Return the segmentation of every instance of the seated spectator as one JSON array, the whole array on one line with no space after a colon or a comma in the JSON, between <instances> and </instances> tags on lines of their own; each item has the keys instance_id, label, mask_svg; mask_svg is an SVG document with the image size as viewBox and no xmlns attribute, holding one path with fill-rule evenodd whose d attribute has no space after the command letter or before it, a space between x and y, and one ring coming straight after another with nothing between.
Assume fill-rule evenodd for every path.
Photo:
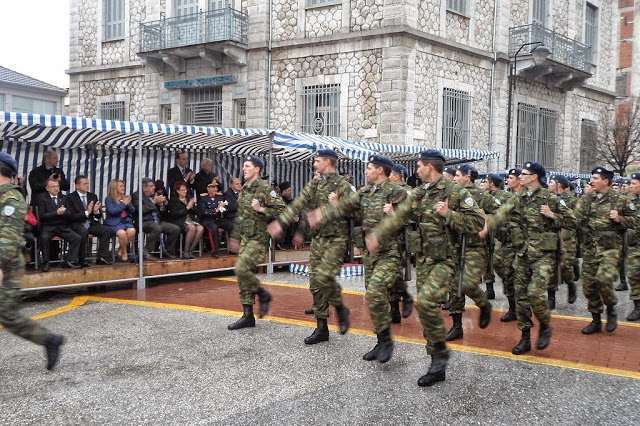
<instances>
[{"instance_id":1,"label":"seated spectator","mask_svg":"<svg viewBox=\"0 0 640 426\"><path fill-rule=\"evenodd\" d=\"M105 200L106 208L106 213L105 224L118 239L119 245L116 261L128 262L129 258L128 248L130 243L134 240L136 233L133 221L133 217L135 213L135 208L132 203L132 197L129 195L125 195L125 182L120 179L112 179L108 185L108 195Z\"/></svg>"},{"instance_id":2,"label":"seated spectator","mask_svg":"<svg viewBox=\"0 0 640 426\"><path fill-rule=\"evenodd\" d=\"M221 190L220 179L213 170L213 160L210 158L204 158L201 163L201 170L195 175L193 187L196 195L197 201L201 195L207 193L207 185L215 179L216 179L219 184L219 187Z\"/></svg>"},{"instance_id":3,"label":"seated spectator","mask_svg":"<svg viewBox=\"0 0 640 426\"><path fill-rule=\"evenodd\" d=\"M34 247L36 239L35 235L36 231L37 223L37 219L31 207L29 207L27 213L25 217L25 248L30 249Z\"/></svg>"},{"instance_id":4,"label":"seated spectator","mask_svg":"<svg viewBox=\"0 0 640 426\"><path fill-rule=\"evenodd\" d=\"M47 195L46 185L49 179L56 180L59 184L60 191L68 191L70 188L70 183L66 178L64 172L58 167L59 159L57 152L50 149L44 152L43 163L39 166L33 169L29 174L28 180L31 188L31 203L34 207L41 195Z\"/></svg>"},{"instance_id":5,"label":"seated spectator","mask_svg":"<svg viewBox=\"0 0 640 426\"><path fill-rule=\"evenodd\" d=\"M154 182L148 177L142 178L142 231L147 234L145 250L142 257L146 260L154 260L150 253L155 250L159 242L164 255L170 258L176 258L176 250L180 233L180 228L173 224L165 221L161 219L161 214L166 212L166 197L156 194ZM134 223L138 216L138 200L140 196L139 191L132 193L132 203L137 212L134 215ZM160 239L163 233L167 235L166 241Z\"/></svg>"},{"instance_id":6,"label":"seated spectator","mask_svg":"<svg viewBox=\"0 0 640 426\"><path fill-rule=\"evenodd\" d=\"M51 242L56 235L65 240L69 246L67 254L62 264L65 267L75 269L81 266L77 264L81 240L81 236L70 229L70 222L71 212L67 209L68 201L66 196L60 192L60 185L57 179L48 179L45 186L46 192L38 197L36 203L40 223L39 234L39 241L43 257L42 272L48 272L50 268L49 264L50 260L50 248Z\"/></svg>"},{"instance_id":7,"label":"seated spectator","mask_svg":"<svg viewBox=\"0 0 640 426\"><path fill-rule=\"evenodd\" d=\"M198 204L198 209L200 216L202 225L207 227L210 231L213 241L212 252L212 256L217 258L219 253L220 239L218 230L221 226L218 224L222 221L227 209L228 203L222 193L218 192L218 182L214 180L208 184L206 193L200 194L200 198Z\"/></svg>"},{"instance_id":8,"label":"seated spectator","mask_svg":"<svg viewBox=\"0 0 640 426\"><path fill-rule=\"evenodd\" d=\"M194 259L192 252L201 239L204 230L203 226L196 221L196 217L198 212L195 206L195 199L188 196L188 185L184 182L178 182L173 186L174 195L170 200L168 205L169 217L169 221L180 227L182 232L185 236L183 259Z\"/></svg>"}]
</instances>

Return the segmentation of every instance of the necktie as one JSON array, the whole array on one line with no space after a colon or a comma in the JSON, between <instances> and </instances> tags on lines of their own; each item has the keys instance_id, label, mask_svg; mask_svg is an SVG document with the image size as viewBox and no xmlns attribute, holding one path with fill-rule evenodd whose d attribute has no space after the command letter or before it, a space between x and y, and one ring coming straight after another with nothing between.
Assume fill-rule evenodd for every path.
<instances>
[{"instance_id":1,"label":"necktie","mask_svg":"<svg viewBox=\"0 0 640 426\"><path fill-rule=\"evenodd\" d=\"M181 169L182 175L184 180L185 177L186 179L186 171L185 169Z\"/></svg>"},{"instance_id":2,"label":"necktie","mask_svg":"<svg viewBox=\"0 0 640 426\"><path fill-rule=\"evenodd\" d=\"M57 197L53 197L54 205L55 203L56 207L58 206L57 199Z\"/></svg>"},{"instance_id":3,"label":"necktie","mask_svg":"<svg viewBox=\"0 0 640 426\"><path fill-rule=\"evenodd\" d=\"M81 198L82 196L82 201L85 208L85 209L87 208L87 204L86 195L82 195Z\"/></svg>"}]
</instances>

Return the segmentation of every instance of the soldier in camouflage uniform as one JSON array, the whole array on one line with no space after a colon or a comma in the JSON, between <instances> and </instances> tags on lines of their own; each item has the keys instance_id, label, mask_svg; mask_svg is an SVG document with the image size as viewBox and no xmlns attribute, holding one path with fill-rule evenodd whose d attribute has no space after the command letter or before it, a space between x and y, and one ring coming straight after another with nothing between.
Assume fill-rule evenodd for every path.
<instances>
[{"instance_id":1,"label":"soldier in camouflage uniform","mask_svg":"<svg viewBox=\"0 0 640 426\"><path fill-rule=\"evenodd\" d=\"M622 242L622 233L628 228L633 229L637 222L637 213L635 205L626 198L610 188L613 180L613 172L607 170L602 167L596 167L592 172L591 183L594 191L580 198L575 207L575 214L584 237L583 254L583 269L582 274L583 292L588 301L588 309L592 314L592 322L582 330L582 334L591 334L601 332L602 328L601 316L605 304L607 307L607 332L613 332L617 326L617 313L615 307L617 300L613 286L618 274L617 262L620 255L620 249Z\"/></svg>"},{"instance_id":2,"label":"soldier in camouflage uniform","mask_svg":"<svg viewBox=\"0 0 640 426\"><path fill-rule=\"evenodd\" d=\"M495 280L495 259L497 246L497 242L494 233L491 233L487 241L487 269L483 277L483 280L487 287L485 294L489 300L495 299L495 292L494 288ZM509 193L503 190L503 180L501 176L497 174L490 174L486 176L484 188L493 196L495 201L499 206L508 199Z\"/></svg>"},{"instance_id":3,"label":"soldier in camouflage uniform","mask_svg":"<svg viewBox=\"0 0 640 426\"><path fill-rule=\"evenodd\" d=\"M466 189L443 177L444 157L439 151L430 149L422 153L417 164L417 172L423 184L414 189L408 199L395 208L394 213L383 220L367 240L368 249L373 252L409 221L415 222L419 230L411 234L411 249L416 253L417 271L417 299L415 304L427 343L425 348L432 359L431 365L427 373L418 380L418 386L430 386L445 379L446 366L450 354L446 346L444 322L440 313L440 302L445 294L451 290L451 284L455 279L454 254L460 251L459 242L461 233L475 233L482 229L483 218L482 213L470 194Z\"/></svg>"},{"instance_id":4,"label":"soldier in camouflage uniform","mask_svg":"<svg viewBox=\"0 0 640 426\"><path fill-rule=\"evenodd\" d=\"M243 166L243 173L245 181L238 198L238 209L229 243L231 252L238 252L238 257L236 261L235 270L240 290L240 300L243 306L243 316L237 321L228 326L229 330L255 326L255 319L253 309L256 293L260 302L259 318L261 318L267 313L271 297L270 293L263 289L260 282L255 275L256 266L264 259L269 242L269 235L267 231L267 222L277 216L286 208L281 198L265 180L260 179L260 173L264 168L264 162L259 158L251 155L246 157Z\"/></svg>"},{"instance_id":5,"label":"soldier in camouflage uniform","mask_svg":"<svg viewBox=\"0 0 640 426\"><path fill-rule=\"evenodd\" d=\"M568 303L573 304L576 299L576 287L574 273L574 267L577 261L576 254L577 242L576 244L577 233L576 229L562 229L562 251L561 274L561 280L568 285ZM559 196L561 201L568 207L573 210L578 200L569 190L569 182L567 178L561 175L552 175L549 181L549 190ZM550 309L555 309L556 303L555 293L557 292L559 282L556 269L556 273L549 286L548 291L548 301Z\"/></svg>"},{"instance_id":6,"label":"soldier in camouflage uniform","mask_svg":"<svg viewBox=\"0 0 640 426\"><path fill-rule=\"evenodd\" d=\"M631 288L630 297L634 304L634 310L625 318L629 321L636 321L640 320L640 240L638 230L640 223L640 218L633 228L627 228L627 234L629 252L627 261L628 265L628 280ZM631 182L628 187L628 194L631 204L629 206L633 205L633 209L637 209L640 204L640 172L636 172L631 175Z\"/></svg>"},{"instance_id":7,"label":"soldier in camouflage uniform","mask_svg":"<svg viewBox=\"0 0 640 426\"><path fill-rule=\"evenodd\" d=\"M24 272L24 258L21 252L25 242L24 235L24 221L27 214L27 205L19 187L11 183L12 177L16 175L18 170L16 160L9 153L0 152L0 324L13 334L45 347L47 358L47 369L52 370L58 362L60 347L64 342L63 336L52 333L36 322L19 314L21 300L20 289Z\"/></svg>"},{"instance_id":8,"label":"soldier in camouflage uniform","mask_svg":"<svg viewBox=\"0 0 640 426\"><path fill-rule=\"evenodd\" d=\"M378 360L381 364L390 361L393 350L393 342L391 338L391 318L388 307L388 292L401 267L401 258L397 238L388 238L377 254L365 249L362 235L369 235L384 216L392 211L392 206L407 198L407 192L399 186L389 181L389 177L393 164L389 158L381 155L371 155L366 169L367 185L352 195L333 205L327 205L308 214L310 225L316 227L321 222L328 222L360 213L362 221L362 232L359 239L355 230L354 239L356 245L364 249L363 256L365 271L365 297L373 325L373 332L377 334L378 342L374 348L362 357L367 361Z\"/></svg>"},{"instance_id":9,"label":"soldier in camouflage uniform","mask_svg":"<svg viewBox=\"0 0 640 426\"><path fill-rule=\"evenodd\" d=\"M309 285L313 298L313 310L317 319L317 326L313 333L303 341L308 345L330 340L327 322L330 304L336 308L340 324L340 333L345 335L349 326L349 310L343 303L341 289L336 280L341 268L343 260L348 248L349 220L343 219L325 223L313 236L310 249L309 270ZM319 150L313 166L320 177L309 182L300 193L286 208L277 220L268 225L268 230L273 238L280 238L285 228L293 223L296 217L300 217L302 212L316 209L329 204L330 195L334 194L341 200L356 191L341 175L336 173L337 152L330 150ZM301 242L303 237L298 233L293 239Z\"/></svg>"},{"instance_id":10,"label":"soldier in camouflage uniform","mask_svg":"<svg viewBox=\"0 0 640 426\"><path fill-rule=\"evenodd\" d=\"M463 338L462 315L465 303L465 295L471 298L481 310L480 328L484 328L489 324L492 307L485 294L480 288L480 281L487 268L486 247L486 241L478 236L477 232L465 233L466 243L464 270L460 270L461 260L459 254L454 252L454 262L457 266L455 279L452 283L452 290L450 294L450 308L449 313L453 320L453 325L446 336L447 342ZM456 173L455 182L469 191L475 202L474 204L487 213L493 213L497 207L495 200L490 194L475 186L474 182L478 176L478 172L472 165L460 165ZM457 286L462 273L462 297L458 297ZM461 238L458 244L462 243Z\"/></svg>"},{"instance_id":11,"label":"soldier in camouflage uniform","mask_svg":"<svg viewBox=\"0 0 640 426\"><path fill-rule=\"evenodd\" d=\"M392 285L389 294L389 299L391 310L392 323L401 323L401 317L408 318L413 310L413 296L407 290L407 283L404 279L404 268L401 267L398 276ZM404 179L408 174L407 169L403 166L399 164L394 164L390 177L390 180L400 186L410 195L412 188L405 183ZM403 260L403 266L406 267L407 261L407 256L411 256L411 253L407 253L405 241L403 232L403 236L399 240L399 247L401 256ZM400 300L402 300L403 308L401 316L399 306Z\"/></svg>"},{"instance_id":12,"label":"soldier in camouflage uniform","mask_svg":"<svg viewBox=\"0 0 640 426\"><path fill-rule=\"evenodd\" d=\"M576 222L572 211L561 203L559 198L540 185L546 174L544 167L537 162L526 162L520 174L520 180L526 191L516 194L500 207L495 214L487 217L484 235L501 224L509 222L513 213L519 214L515 221L519 223L519 227L511 229L511 240L517 251L515 266L515 289L517 324L522 333L522 338L512 351L513 354L520 355L531 350L530 330L533 326L531 315L532 310L540 324L540 329L537 347L540 351L549 345L552 332L550 325L551 314L547 303L546 292L554 273L556 250L558 250L557 232L559 228L575 228Z\"/></svg>"}]
</instances>

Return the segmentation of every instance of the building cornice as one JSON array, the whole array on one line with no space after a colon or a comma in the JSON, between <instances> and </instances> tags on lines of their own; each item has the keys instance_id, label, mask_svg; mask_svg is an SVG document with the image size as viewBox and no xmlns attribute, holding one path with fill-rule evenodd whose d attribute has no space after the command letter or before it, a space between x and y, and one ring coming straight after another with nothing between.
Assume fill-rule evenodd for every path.
<instances>
[{"instance_id":1,"label":"building cornice","mask_svg":"<svg viewBox=\"0 0 640 426\"><path fill-rule=\"evenodd\" d=\"M126 70L131 69L144 68L144 64L140 61L134 61L122 64L105 65L85 67L71 68L65 71L69 76L81 74L87 74L103 72L114 71Z\"/></svg>"},{"instance_id":2,"label":"building cornice","mask_svg":"<svg viewBox=\"0 0 640 426\"><path fill-rule=\"evenodd\" d=\"M622 96L618 93L617 92L606 89L599 87L587 84L583 84L585 85L580 86L583 90L594 92L598 94L607 96L613 98L621 98Z\"/></svg>"}]
</instances>

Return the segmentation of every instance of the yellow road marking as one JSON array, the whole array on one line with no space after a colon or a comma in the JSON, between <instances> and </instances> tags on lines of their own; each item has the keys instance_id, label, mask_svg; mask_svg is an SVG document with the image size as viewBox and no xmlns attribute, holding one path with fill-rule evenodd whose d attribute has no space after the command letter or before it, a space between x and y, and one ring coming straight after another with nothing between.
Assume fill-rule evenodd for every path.
<instances>
[{"instance_id":1,"label":"yellow road marking","mask_svg":"<svg viewBox=\"0 0 640 426\"><path fill-rule=\"evenodd\" d=\"M77 308L85 304L87 300L87 296L77 296L72 299L72 301L66 305L56 309L39 314L29 317L33 320L38 320L60 314ZM4 327L0 325L0 329Z\"/></svg>"}]
</instances>

